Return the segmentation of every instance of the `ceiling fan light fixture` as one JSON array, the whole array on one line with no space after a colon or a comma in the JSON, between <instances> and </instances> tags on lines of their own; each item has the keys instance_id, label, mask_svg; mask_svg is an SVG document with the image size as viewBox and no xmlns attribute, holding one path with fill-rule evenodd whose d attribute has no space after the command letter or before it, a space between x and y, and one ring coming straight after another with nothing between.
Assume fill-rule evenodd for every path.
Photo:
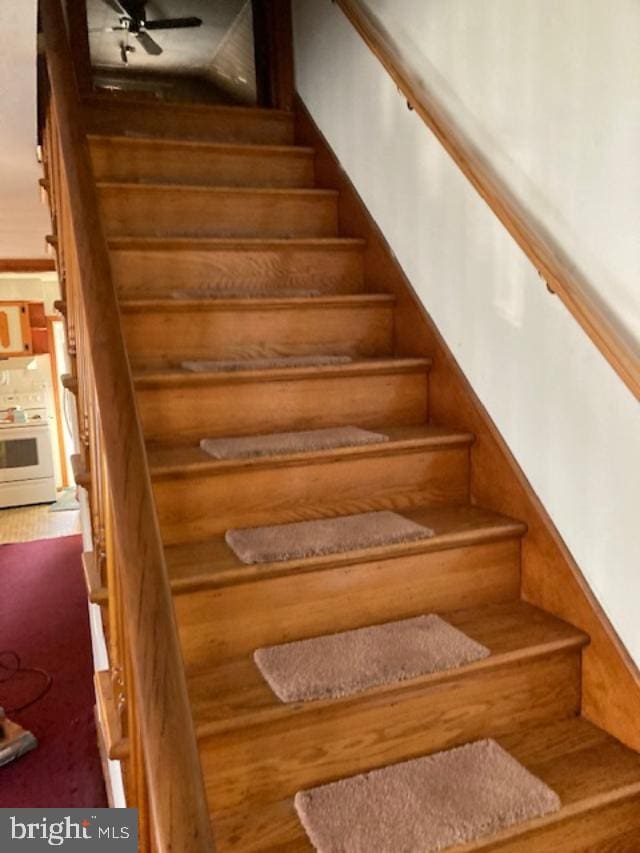
<instances>
[{"instance_id":1,"label":"ceiling fan light fixture","mask_svg":"<svg viewBox=\"0 0 640 853\"><path fill-rule=\"evenodd\" d=\"M119 22L117 26L103 28L98 31L107 32L113 32L120 31L135 36L146 53L153 56L157 56L163 53L162 47L153 40L149 33L154 30L165 30L194 28L202 26L203 20L198 17L163 18L152 20L147 20L146 13L146 0L103 0L104 3L117 13ZM128 53L134 52L135 48L131 47L127 42L120 42L120 55L123 63L128 65Z\"/></svg>"}]
</instances>

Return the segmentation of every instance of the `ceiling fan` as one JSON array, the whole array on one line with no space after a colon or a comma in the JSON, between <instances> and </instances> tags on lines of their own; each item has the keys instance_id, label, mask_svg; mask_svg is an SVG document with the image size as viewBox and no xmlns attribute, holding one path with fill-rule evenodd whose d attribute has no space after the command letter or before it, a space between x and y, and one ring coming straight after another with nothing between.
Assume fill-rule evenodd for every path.
<instances>
[{"instance_id":1,"label":"ceiling fan","mask_svg":"<svg viewBox=\"0 0 640 853\"><path fill-rule=\"evenodd\" d=\"M103 0L119 17L118 24L111 27L101 28L89 32L121 32L125 33L125 39L120 44L120 50L122 61L126 64L128 60L128 54L135 49L129 45L129 35L135 36L138 42L148 54L157 56L163 53L161 46L149 35L150 31L178 29L200 27L203 22L201 18L195 17L167 18L162 19L148 20L146 10L147 0Z\"/></svg>"}]
</instances>

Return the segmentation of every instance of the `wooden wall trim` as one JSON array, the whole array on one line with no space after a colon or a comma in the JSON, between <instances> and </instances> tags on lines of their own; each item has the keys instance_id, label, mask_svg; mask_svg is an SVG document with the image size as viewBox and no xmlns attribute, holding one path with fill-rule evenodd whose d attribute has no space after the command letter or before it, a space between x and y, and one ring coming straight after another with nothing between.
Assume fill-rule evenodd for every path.
<instances>
[{"instance_id":1,"label":"wooden wall trim","mask_svg":"<svg viewBox=\"0 0 640 853\"><path fill-rule=\"evenodd\" d=\"M55 264L53 259L45 258L0 258L0 273L28 273L51 272L55 272Z\"/></svg>"},{"instance_id":2,"label":"wooden wall trim","mask_svg":"<svg viewBox=\"0 0 640 853\"><path fill-rule=\"evenodd\" d=\"M433 133L531 261L552 292L556 294L634 395L640 400L640 347L611 314L591 286L554 239L533 215L515 196L486 159L464 134L436 98L418 79L402 58L392 38L379 21L366 7L362 0L335 0L345 15L390 75L407 101Z\"/></svg>"},{"instance_id":3,"label":"wooden wall trim","mask_svg":"<svg viewBox=\"0 0 640 853\"><path fill-rule=\"evenodd\" d=\"M91 61L88 29L87 0L66 0L66 15L70 41L73 51L74 67L78 88L81 94L85 95L90 93L93 89L93 74Z\"/></svg>"},{"instance_id":4,"label":"wooden wall trim","mask_svg":"<svg viewBox=\"0 0 640 853\"><path fill-rule=\"evenodd\" d=\"M56 350L54 324L63 322L60 316L46 315L48 343L48 349L50 357L50 368L54 403L54 407L57 429L57 440L60 465L62 488L67 488L69 484L64 436L64 414L60 391L60 383L59 368Z\"/></svg>"},{"instance_id":5,"label":"wooden wall trim","mask_svg":"<svg viewBox=\"0 0 640 853\"><path fill-rule=\"evenodd\" d=\"M252 4L257 87L259 105L273 108L288 110L292 109L295 91L294 84L292 22L290 0L253 0Z\"/></svg>"},{"instance_id":6,"label":"wooden wall trim","mask_svg":"<svg viewBox=\"0 0 640 853\"><path fill-rule=\"evenodd\" d=\"M430 418L432 422L473 432L477 438L471 450L471 493L473 502L526 522L529 528L522 544L522 597L532 603L572 623L590 635L591 641L583 653L582 714L632 748L640 751L640 673L596 600L579 568L488 413L474 391L401 268L387 243L299 96L296 111L296 135L298 143L313 146L316 151L316 174L318 185L339 190L339 218L341 236L365 238L365 279L368 291L391 292L396 296L395 327L394 332L396 353L401 356L432 357L433 363L430 373Z\"/></svg>"}]
</instances>

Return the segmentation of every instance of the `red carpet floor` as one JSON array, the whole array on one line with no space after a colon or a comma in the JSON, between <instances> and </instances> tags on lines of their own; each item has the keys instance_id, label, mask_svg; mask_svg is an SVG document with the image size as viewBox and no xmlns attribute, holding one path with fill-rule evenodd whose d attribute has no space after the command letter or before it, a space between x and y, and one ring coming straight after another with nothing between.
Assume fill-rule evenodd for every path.
<instances>
[{"instance_id":1,"label":"red carpet floor","mask_svg":"<svg viewBox=\"0 0 640 853\"><path fill-rule=\"evenodd\" d=\"M13 650L19 654L24 667L37 667L47 670L53 678L51 689L40 701L23 711L9 716L37 737L39 745L35 750L0 769L0 807L106 807L107 803L97 744L93 707L95 703L92 679L93 669L86 595L80 559L82 545L80 535L18 544L0 545L0 650ZM8 709L22 704L38 692L44 680L36 674L24 673L0 685L0 704Z\"/></svg>"}]
</instances>

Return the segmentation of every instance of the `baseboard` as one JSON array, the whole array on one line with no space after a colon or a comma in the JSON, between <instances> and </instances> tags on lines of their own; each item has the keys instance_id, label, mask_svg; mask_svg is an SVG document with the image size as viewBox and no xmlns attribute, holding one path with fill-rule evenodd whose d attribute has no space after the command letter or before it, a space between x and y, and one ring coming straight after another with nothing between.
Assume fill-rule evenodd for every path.
<instances>
[{"instance_id":1,"label":"baseboard","mask_svg":"<svg viewBox=\"0 0 640 853\"><path fill-rule=\"evenodd\" d=\"M365 279L369 290L394 293L397 300L395 331L396 352L402 355L429 356L434 360L430 376L430 419L434 422L475 432L476 440L472 450L471 493L473 502L525 521L529 527L522 546L522 598L581 628L591 637L591 644L583 651L582 715L632 748L640 751L640 673L600 606L576 563L520 467L425 309L376 224L299 95L296 99L296 142L316 149L316 178L319 186L339 190L339 220L341 236L366 238Z\"/></svg>"}]
</instances>

